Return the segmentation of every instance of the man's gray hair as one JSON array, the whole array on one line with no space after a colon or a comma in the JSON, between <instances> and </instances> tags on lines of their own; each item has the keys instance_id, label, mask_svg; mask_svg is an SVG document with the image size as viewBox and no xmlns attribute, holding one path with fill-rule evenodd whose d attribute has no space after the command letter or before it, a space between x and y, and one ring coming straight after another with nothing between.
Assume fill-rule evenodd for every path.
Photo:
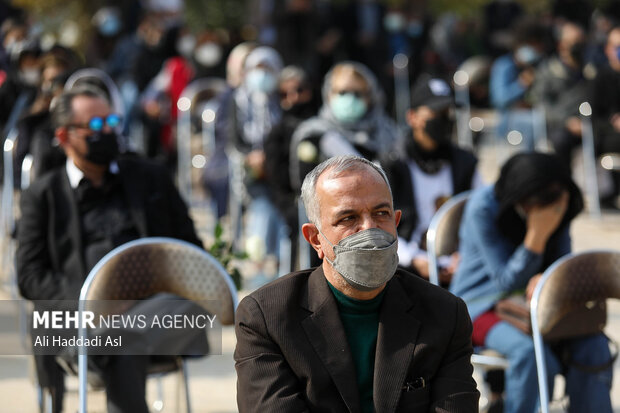
<instances>
[{"instance_id":1,"label":"man's gray hair","mask_svg":"<svg viewBox=\"0 0 620 413\"><path fill-rule=\"evenodd\" d=\"M290 80L298 80L302 86L310 86L310 80L306 72L303 68L294 65L290 65L283 68L279 75L279 83Z\"/></svg>"},{"instance_id":2,"label":"man's gray hair","mask_svg":"<svg viewBox=\"0 0 620 413\"><path fill-rule=\"evenodd\" d=\"M320 206L316 194L316 185L319 178L325 171L329 170L332 177L338 176L345 171L359 169L369 166L380 174L387 186L390 194L390 200L393 205L392 193L387 176L383 169L378 165L364 158L353 155L342 155L327 159L318 165L310 172L305 176L301 190L301 197L305 207L306 214L310 222L320 228Z\"/></svg>"},{"instance_id":3,"label":"man's gray hair","mask_svg":"<svg viewBox=\"0 0 620 413\"><path fill-rule=\"evenodd\" d=\"M72 88L68 91L64 91L55 101L52 111L52 123L55 128L71 125L73 122L73 110L72 103L74 98L78 96L84 96L102 99L109 103L110 103L105 94L102 90L94 86L87 84L82 84Z\"/></svg>"}]
</instances>

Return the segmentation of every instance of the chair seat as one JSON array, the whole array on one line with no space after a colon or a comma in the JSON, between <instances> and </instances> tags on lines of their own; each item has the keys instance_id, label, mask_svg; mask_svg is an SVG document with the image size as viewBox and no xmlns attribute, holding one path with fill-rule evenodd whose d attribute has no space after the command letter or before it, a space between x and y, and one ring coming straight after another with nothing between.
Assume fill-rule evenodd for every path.
<instances>
[{"instance_id":1,"label":"chair seat","mask_svg":"<svg viewBox=\"0 0 620 413\"><path fill-rule=\"evenodd\" d=\"M474 347L474 353L471 358L472 364L484 366L485 367L506 369L508 366L508 360L501 354L494 350L483 347Z\"/></svg>"}]
</instances>

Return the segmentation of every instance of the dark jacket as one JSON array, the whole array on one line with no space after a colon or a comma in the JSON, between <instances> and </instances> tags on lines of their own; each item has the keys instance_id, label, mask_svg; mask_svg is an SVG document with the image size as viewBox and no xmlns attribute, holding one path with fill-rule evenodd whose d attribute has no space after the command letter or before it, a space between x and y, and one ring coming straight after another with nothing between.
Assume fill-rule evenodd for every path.
<instances>
[{"instance_id":1,"label":"dark jacket","mask_svg":"<svg viewBox=\"0 0 620 413\"><path fill-rule=\"evenodd\" d=\"M590 102L592 107L592 119L594 131L594 136L597 153L620 151L620 134L613 127L610 120L613 115L620 112L620 73L607 66L599 71L592 83Z\"/></svg>"},{"instance_id":2,"label":"dark jacket","mask_svg":"<svg viewBox=\"0 0 620 413\"><path fill-rule=\"evenodd\" d=\"M32 300L50 300L54 299L77 300L83 282L89 270L85 264L81 225L73 189L72 189L64 166L47 173L33 183L21 196L21 218L18 225L18 244L16 259L19 289L23 297ZM181 239L202 246L186 208L165 168L157 164L137 159L118 160L119 174L133 220L140 237L155 236L165 236Z\"/></svg>"},{"instance_id":3,"label":"dark jacket","mask_svg":"<svg viewBox=\"0 0 620 413\"><path fill-rule=\"evenodd\" d=\"M234 354L238 379L237 399L240 412L361 412L353 362L334 296L330 290L321 267L289 274L252 293L241 302L236 313L237 346ZM399 269L387 286L380 311L373 387L374 406L376 413L424 411L477 412L479 395L472 377L471 354L471 325L464 302L445 291Z\"/></svg>"},{"instance_id":4,"label":"dark jacket","mask_svg":"<svg viewBox=\"0 0 620 413\"><path fill-rule=\"evenodd\" d=\"M398 227L398 235L408 240L417 226L418 216L415 205L413 182L412 182L410 170L406 160L400 159L395 160L390 160L381 163L388 177L393 194L394 202L394 209L400 209L402 212L401 220ZM454 195L471 189L472 179L476 169L477 159L472 153L452 145L450 152L450 161L453 185L452 192Z\"/></svg>"}]
</instances>

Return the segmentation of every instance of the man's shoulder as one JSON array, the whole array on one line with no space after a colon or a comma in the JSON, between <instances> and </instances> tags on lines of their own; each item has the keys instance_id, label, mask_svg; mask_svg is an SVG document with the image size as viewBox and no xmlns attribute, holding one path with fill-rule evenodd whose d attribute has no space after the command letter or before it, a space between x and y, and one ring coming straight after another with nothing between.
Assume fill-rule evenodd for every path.
<instances>
[{"instance_id":1,"label":"man's shoulder","mask_svg":"<svg viewBox=\"0 0 620 413\"><path fill-rule=\"evenodd\" d=\"M32 183L25 191L31 194L40 193L44 192L52 188L60 182L66 175L66 170L64 165L55 168L46 172L42 175L36 178Z\"/></svg>"},{"instance_id":2,"label":"man's shoulder","mask_svg":"<svg viewBox=\"0 0 620 413\"><path fill-rule=\"evenodd\" d=\"M435 285L403 269L399 268L394 277L398 282L399 286L404 290L405 294L415 301L420 303L420 301L429 303L434 306L439 306L439 303L452 302L457 300L457 297L452 294L444 288Z\"/></svg>"},{"instance_id":3,"label":"man's shoulder","mask_svg":"<svg viewBox=\"0 0 620 413\"><path fill-rule=\"evenodd\" d=\"M303 291L307 291L308 280L311 274L315 269L304 270L293 272L278 278L247 295L261 305L274 306L287 306L290 301L295 301L299 302L299 298Z\"/></svg>"},{"instance_id":4,"label":"man's shoulder","mask_svg":"<svg viewBox=\"0 0 620 413\"><path fill-rule=\"evenodd\" d=\"M117 161L118 165L121 172L125 170L142 170L149 171L166 172L166 166L160 162L153 160L145 158L139 155L127 155L120 157Z\"/></svg>"}]
</instances>

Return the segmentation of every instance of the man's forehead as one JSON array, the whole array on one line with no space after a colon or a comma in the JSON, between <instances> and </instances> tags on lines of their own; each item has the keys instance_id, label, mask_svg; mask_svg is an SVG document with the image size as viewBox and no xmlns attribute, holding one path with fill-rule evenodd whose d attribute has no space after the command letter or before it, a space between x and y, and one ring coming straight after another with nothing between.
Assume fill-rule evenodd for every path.
<instances>
[{"instance_id":1,"label":"man's forehead","mask_svg":"<svg viewBox=\"0 0 620 413\"><path fill-rule=\"evenodd\" d=\"M96 97L83 95L79 95L72 99L72 109L73 113L77 116L84 114L88 116L104 116L110 113L111 109L109 104L105 98L101 97Z\"/></svg>"},{"instance_id":2,"label":"man's forehead","mask_svg":"<svg viewBox=\"0 0 620 413\"><path fill-rule=\"evenodd\" d=\"M320 200L323 195L339 197L348 195L353 196L358 195L358 190L366 188L372 188L377 195L384 193L388 201L390 200L390 191L385 181L379 172L369 166L361 164L343 171L339 171L333 168L324 171L319 177L317 183L317 194Z\"/></svg>"}]
</instances>

